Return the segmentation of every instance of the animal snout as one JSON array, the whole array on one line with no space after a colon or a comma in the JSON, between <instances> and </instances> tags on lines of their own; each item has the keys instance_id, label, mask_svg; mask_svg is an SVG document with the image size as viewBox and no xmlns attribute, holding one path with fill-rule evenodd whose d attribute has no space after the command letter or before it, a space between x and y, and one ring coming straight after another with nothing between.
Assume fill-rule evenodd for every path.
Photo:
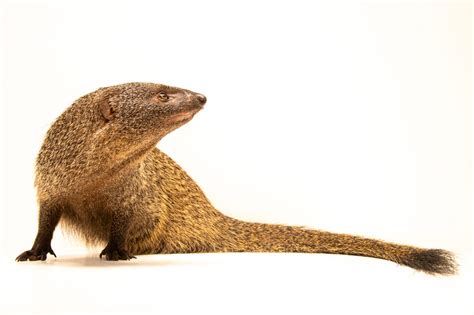
<instances>
[{"instance_id":1,"label":"animal snout","mask_svg":"<svg viewBox=\"0 0 474 315\"><path fill-rule=\"evenodd\" d=\"M196 96L200 104L203 105L206 103L207 99L204 95L200 94L197 94Z\"/></svg>"}]
</instances>

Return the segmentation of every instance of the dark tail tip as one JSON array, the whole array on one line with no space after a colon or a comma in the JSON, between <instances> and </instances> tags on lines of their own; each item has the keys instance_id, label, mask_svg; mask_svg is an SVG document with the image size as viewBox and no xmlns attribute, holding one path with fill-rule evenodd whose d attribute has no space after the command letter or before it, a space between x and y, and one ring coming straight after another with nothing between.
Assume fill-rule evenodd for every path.
<instances>
[{"instance_id":1,"label":"dark tail tip","mask_svg":"<svg viewBox=\"0 0 474 315\"><path fill-rule=\"evenodd\" d=\"M403 264L420 271L435 275L452 275L457 273L457 265L454 254L448 251L440 249L423 249L410 254L404 259Z\"/></svg>"}]
</instances>

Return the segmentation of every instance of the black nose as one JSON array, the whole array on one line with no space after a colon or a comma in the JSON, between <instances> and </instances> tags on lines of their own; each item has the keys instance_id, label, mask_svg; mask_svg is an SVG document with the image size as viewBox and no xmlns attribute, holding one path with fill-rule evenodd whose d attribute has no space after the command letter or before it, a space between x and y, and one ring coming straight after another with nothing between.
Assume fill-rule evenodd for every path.
<instances>
[{"instance_id":1,"label":"black nose","mask_svg":"<svg viewBox=\"0 0 474 315\"><path fill-rule=\"evenodd\" d=\"M202 104L200 105L204 105L205 104L207 100L205 96L201 94L197 94L197 97L198 101Z\"/></svg>"}]
</instances>

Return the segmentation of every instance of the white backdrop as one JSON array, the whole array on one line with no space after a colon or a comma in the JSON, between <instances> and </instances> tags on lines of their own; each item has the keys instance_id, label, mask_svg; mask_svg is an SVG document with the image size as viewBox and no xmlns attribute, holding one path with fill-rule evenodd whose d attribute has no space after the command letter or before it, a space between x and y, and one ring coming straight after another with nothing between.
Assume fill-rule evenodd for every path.
<instances>
[{"instance_id":1,"label":"white backdrop","mask_svg":"<svg viewBox=\"0 0 474 315\"><path fill-rule=\"evenodd\" d=\"M99 2L9 1L2 4L2 94L1 107L3 200L1 206L2 256L9 260L30 247L36 233L37 208L33 186L34 161L49 124L76 98L99 87L133 81L149 81L178 86L205 94L208 99L205 109L188 124L165 138L158 146L178 162L201 186L213 203L226 214L246 220L302 225L339 232L353 233L402 243L453 250L465 261L469 257L472 245L471 112L471 25L472 13L470 4L432 4L428 2L409 4L277 1L271 2L166 1L140 2L103 1ZM57 232L52 243L57 255L81 251Z\"/></svg>"}]
</instances>

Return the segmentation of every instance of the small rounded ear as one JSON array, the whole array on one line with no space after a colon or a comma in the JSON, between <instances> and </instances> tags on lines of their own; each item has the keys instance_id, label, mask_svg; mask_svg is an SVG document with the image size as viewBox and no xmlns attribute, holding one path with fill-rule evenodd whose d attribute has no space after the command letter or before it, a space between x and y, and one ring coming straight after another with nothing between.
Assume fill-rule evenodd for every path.
<instances>
[{"instance_id":1,"label":"small rounded ear","mask_svg":"<svg viewBox=\"0 0 474 315\"><path fill-rule=\"evenodd\" d=\"M107 122L111 120L115 117L115 111L110 102L110 99L111 95L110 94L106 94L99 100L98 105L98 107L100 112L102 116Z\"/></svg>"}]
</instances>

